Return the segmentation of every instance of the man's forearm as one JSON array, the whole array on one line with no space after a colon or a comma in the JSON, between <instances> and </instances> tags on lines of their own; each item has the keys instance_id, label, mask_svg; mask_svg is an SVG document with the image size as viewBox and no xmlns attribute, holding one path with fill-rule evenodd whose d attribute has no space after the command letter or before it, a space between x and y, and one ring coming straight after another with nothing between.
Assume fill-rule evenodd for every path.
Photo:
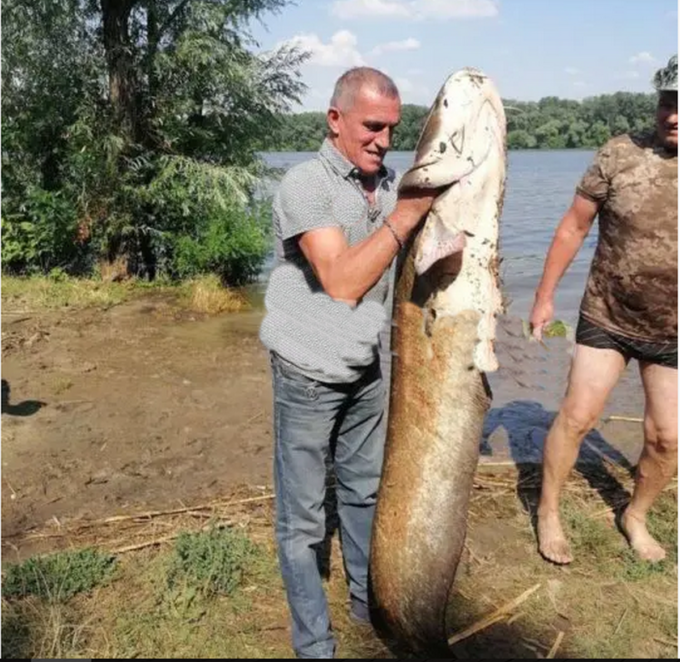
<instances>
[{"instance_id":1,"label":"man's forearm","mask_svg":"<svg viewBox=\"0 0 680 662\"><path fill-rule=\"evenodd\" d=\"M399 251L400 246L389 227L383 226L361 242L347 248L336 258L328 268L322 283L327 293L334 299L349 301L356 301L362 298L379 280ZM400 240L405 242L411 230L409 224L396 215L389 216L389 221Z\"/></svg>"},{"instance_id":2,"label":"man's forearm","mask_svg":"<svg viewBox=\"0 0 680 662\"><path fill-rule=\"evenodd\" d=\"M558 229L551 244L545 264L542 278L536 293L537 298L552 298L561 279L580 249L587 235L586 231L569 224L565 224Z\"/></svg>"}]
</instances>

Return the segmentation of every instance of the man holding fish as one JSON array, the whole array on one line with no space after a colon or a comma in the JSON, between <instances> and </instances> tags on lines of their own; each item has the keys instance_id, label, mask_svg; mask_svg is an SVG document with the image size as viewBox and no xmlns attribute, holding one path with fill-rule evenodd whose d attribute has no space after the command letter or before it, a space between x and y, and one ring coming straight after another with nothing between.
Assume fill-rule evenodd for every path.
<instances>
[{"instance_id":1,"label":"man holding fish","mask_svg":"<svg viewBox=\"0 0 680 662\"><path fill-rule=\"evenodd\" d=\"M317 561L317 550L325 538L324 504L326 463L330 456L335 464L341 538L351 600L351 615L368 623L368 566L371 531L383 458L385 395L379 360L379 336L386 323L390 265L430 207L437 191L414 191L398 196L395 173L382 163L401 115L400 93L391 79L377 70L363 67L348 71L337 81L327 116L329 133L315 158L288 171L280 183L273 206L277 264L272 273L265 298L266 314L260 329L260 338L270 352L274 387L276 524L279 559L292 617L293 646L299 658L332 658L336 645Z\"/></svg>"},{"instance_id":2,"label":"man holding fish","mask_svg":"<svg viewBox=\"0 0 680 662\"><path fill-rule=\"evenodd\" d=\"M466 504L478 454L483 416L490 402L482 374L497 367L493 347L495 318L499 311L497 234L505 181L505 119L499 95L483 73L469 68L451 77L441 89L420 139L414 164L401 182L382 164L401 111L399 93L390 77L364 66L345 73L337 82L327 116L329 132L316 158L291 169L282 180L273 204L277 263L269 281L260 338L270 351L274 386L276 525L279 557L293 622L293 645L298 657L334 657L336 646L317 563L317 551L324 538L325 466L330 457L335 463L342 546L353 617L368 622L368 569L370 553L378 599L394 631L416 647L446 649L444 617L448 593L464 537ZM552 316L554 291L599 212L600 240L584 301L567 397L546 443L544 483L539 526L541 553L558 564L571 560L558 515L559 490L575 462L581 440L593 424L629 358L639 359L647 400L645 442L634 496L621 524L640 557L659 561L665 553L646 531L646 512L677 467L677 60L657 75L658 131L649 138L619 137L603 147L579 186L574 203L555 235L531 317L536 337ZM385 323L390 266L418 227L423 227L401 270L397 338L397 409L387 439L388 454L381 492L382 511L374 515L383 466L385 394L379 362L379 334ZM422 395L429 418L411 433L411 425ZM408 363L411 375L423 366L423 383L399 379ZM415 581L423 569L438 567L425 584ZM374 517L378 538L370 550ZM403 488L408 496L393 497Z\"/></svg>"},{"instance_id":3,"label":"man holding fish","mask_svg":"<svg viewBox=\"0 0 680 662\"><path fill-rule=\"evenodd\" d=\"M594 221L599 213L599 239L582 303L575 350L565 399L546 440L538 529L540 553L555 564L569 564L573 559L559 518L559 493L577 459L580 443L599 418L608 397L631 358L638 361L645 394L644 445L638 466L633 497L620 519L620 525L635 552L644 560L658 563L667 554L646 528L647 513L655 500L677 471L677 223L678 207L677 169L678 123L677 98L677 55L655 75L654 83L658 96L655 131L643 136L621 135L602 146L578 187L572 205L558 227L549 252L531 316L535 337L540 339L542 327L552 319L554 294L557 284L579 250Z\"/></svg>"}]
</instances>

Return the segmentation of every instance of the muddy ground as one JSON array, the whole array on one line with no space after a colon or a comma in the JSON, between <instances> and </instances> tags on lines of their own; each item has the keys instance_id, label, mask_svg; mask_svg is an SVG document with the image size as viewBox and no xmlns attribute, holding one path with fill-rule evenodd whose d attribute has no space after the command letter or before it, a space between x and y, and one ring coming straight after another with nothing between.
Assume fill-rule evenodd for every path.
<instances>
[{"instance_id":1,"label":"muddy ground","mask_svg":"<svg viewBox=\"0 0 680 662\"><path fill-rule=\"evenodd\" d=\"M261 310L210 316L190 312L165 295L151 295L107 308L36 310L19 301L2 301L2 559L4 567L30 555L97 542L108 550L179 531L190 523L137 519L140 534L112 528L101 518L199 505L240 495L270 495L272 480L271 382L267 354L257 338ZM520 320L504 319L499 329L497 348L502 369L490 377L495 399L486 421L479 474L471 505L468 549L460 567L451 631L461 630L539 582L540 592L518 615L521 627L499 624L455 646L458 657L501 658L546 657L557 637L563 654L573 657L674 657L677 651L677 553L658 571L641 566L630 555L609 511L626 503L632 484L628 469L636 460L642 444L641 424L627 420L609 420L609 416L641 417L643 399L636 366L629 367L583 450L580 468L587 478L570 485L565 496L566 517L579 559L572 569L557 569L536 555L531 516L536 503L541 447L563 392L573 343L563 338L546 340L546 346L525 340ZM249 588L252 605L235 610L229 601L204 606L200 620L185 622L161 608L170 597L157 593L157 580L141 581L170 551L166 543L127 558L121 579L55 616L55 608L14 601L3 614L3 645L30 657L109 657L194 655L200 657L290 657L288 612L275 561L272 503L257 501L242 521L229 509L225 516L251 536L268 542L270 578ZM341 565L336 553L331 579L331 606L341 641L340 657L395 657L369 632L358 631L347 619ZM666 546L677 547L677 487L675 483L656 509L654 524Z\"/></svg>"},{"instance_id":2,"label":"muddy ground","mask_svg":"<svg viewBox=\"0 0 680 662\"><path fill-rule=\"evenodd\" d=\"M239 483L257 484L269 481L271 448L269 380L267 358L256 338L258 313L208 319L172 309L166 301L154 299L120 305L105 312L96 310L12 315L3 308L3 494L3 538L41 525L54 518L81 518L123 513L140 508L167 506L209 498Z\"/></svg>"},{"instance_id":3,"label":"muddy ground","mask_svg":"<svg viewBox=\"0 0 680 662\"><path fill-rule=\"evenodd\" d=\"M272 460L271 387L268 357L257 336L262 313L258 310L207 317L176 308L166 297L151 297L105 309L32 311L3 306L2 329L2 482L3 538L7 539L54 519L93 518L148 508L169 507L213 498L240 485L270 485ZM482 463L538 462L544 437L564 389L572 344L567 339L548 339L546 348L524 339L519 320L503 320L499 333L500 371L491 378L495 400L487 418ZM603 420L584 448L583 458L598 463L603 454L617 462L636 459L641 445L641 425L632 422ZM640 416L644 405L635 366L631 366L613 395L605 414Z\"/></svg>"}]
</instances>

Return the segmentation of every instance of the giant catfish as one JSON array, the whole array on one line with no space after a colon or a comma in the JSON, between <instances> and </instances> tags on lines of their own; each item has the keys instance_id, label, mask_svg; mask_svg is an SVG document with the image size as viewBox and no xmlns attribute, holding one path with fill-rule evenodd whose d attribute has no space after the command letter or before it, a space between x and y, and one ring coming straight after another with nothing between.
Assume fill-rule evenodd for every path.
<instances>
[{"instance_id":1,"label":"giant catfish","mask_svg":"<svg viewBox=\"0 0 680 662\"><path fill-rule=\"evenodd\" d=\"M499 273L499 222L505 190L506 166L506 121L502 101L492 81L478 69L464 68L448 77L433 104L417 145L414 164L404 175L398 188L442 188L430 211L398 265L393 305L392 334L392 376L384 468L378 495L370 561L371 587L379 621L398 640L418 652L448 651L445 621L449 595L466 537L468 504L477 465L484 417L492 399L484 373L498 369L494 348L496 318L502 309Z\"/></svg>"}]
</instances>

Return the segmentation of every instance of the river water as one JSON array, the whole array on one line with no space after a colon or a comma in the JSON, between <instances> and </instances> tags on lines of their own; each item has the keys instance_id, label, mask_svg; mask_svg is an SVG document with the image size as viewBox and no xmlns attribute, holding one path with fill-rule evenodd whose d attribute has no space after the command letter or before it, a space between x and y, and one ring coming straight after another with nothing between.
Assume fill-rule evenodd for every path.
<instances>
[{"instance_id":1,"label":"river water","mask_svg":"<svg viewBox=\"0 0 680 662\"><path fill-rule=\"evenodd\" d=\"M509 151L506 191L500 226L500 252L502 260L501 273L506 300L510 301L508 315L528 319L535 288L540 279L544 261L556 227L572 200L575 187L594 155L592 150ZM597 224L595 224L583 247L562 280L556 299L556 317L573 325L577 319L579 305L597 238ZM280 152L261 154L268 166L285 170L315 155L307 152ZM392 152L387 154L386 165L404 173L412 163L414 154L410 152ZM271 263L268 261L257 289L264 288ZM274 190L277 183L271 182L268 188Z\"/></svg>"},{"instance_id":2,"label":"river water","mask_svg":"<svg viewBox=\"0 0 680 662\"><path fill-rule=\"evenodd\" d=\"M593 150L568 150L509 152L506 190L500 228L501 273L505 298L509 303L506 317L499 320L496 345L500 369L488 376L494 394L492 407L485 419L481 462L541 462L543 441L564 394L573 348L573 340L554 338L544 346L524 340L520 319L528 320L534 294L555 229L571 203L576 186L594 155ZM581 462L601 464L603 455L616 463L635 462L640 450L641 432L638 424L609 422L603 424L589 434L581 452ZM580 302L597 240L597 223L595 223L581 250L562 280L556 296L555 317L575 327ZM636 369L628 369L611 395L603 415L620 414L639 417L643 409L643 398ZM304 160L313 157L314 153L265 153L264 158L268 165L283 171ZM388 165L403 173L412 164L413 152L392 152L385 158ZM269 260L255 289L261 302L271 265ZM386 349L382 358L384 375L389 379L391 358ZM276 181L266 185L270 192L276 188ZM386 332L383 342L384 348L389 348ZM258 324L262 310L254 313Z\"/></svg>"}]
</instances>

